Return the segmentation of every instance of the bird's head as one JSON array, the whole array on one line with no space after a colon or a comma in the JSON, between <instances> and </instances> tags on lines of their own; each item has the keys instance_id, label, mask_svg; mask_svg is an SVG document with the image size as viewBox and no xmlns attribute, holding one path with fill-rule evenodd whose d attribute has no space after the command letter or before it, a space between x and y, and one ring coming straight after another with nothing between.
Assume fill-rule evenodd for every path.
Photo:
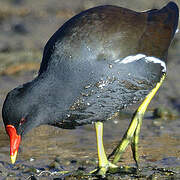
<instances>
[{"instance_id":1,"label":"bird's head","mask_svg":"<svg viewBox=\"0 0 180 180\"><path fill-rule=\"evenodd\" d=\"M18 150L21 140L22 137L25 133L33 128L33 126L36 126L37 124L36 122L32 123L34 117L33 116L36 112L36 107L32 102L29 96L27 95L25 86L21 86L17 88L16 88L9 92L7 96L3 105L2 111L2 115L5 128L8 135L10 139L10 151L11 161L13 165L15 163Z\"/></svg>"},{"instance_id":2,"label":"bird's head","mask_svg":"<svg viewBox=\"0 0 180 180\"><path fill-rule=\"evenodd\" d=\"M63 99L62 101L61 97L64 98L66 97L62 95L61 96L56 94L59 92L62 94L63 90L61 90L54 85L53 85L52 81L38 77L31 81L16 88L9 92L4 102L2 111L2 115L5 128L8 135L10 139L10 151L11 161L13 164L15 163L18 150L22 136L34 128L40 125L44 124L55 125L54 121L61 119L62 112L61 111L63 106L63 102L67 102ZM60 98L56 98L57 95Z\"/></svg>"}]
</instances>

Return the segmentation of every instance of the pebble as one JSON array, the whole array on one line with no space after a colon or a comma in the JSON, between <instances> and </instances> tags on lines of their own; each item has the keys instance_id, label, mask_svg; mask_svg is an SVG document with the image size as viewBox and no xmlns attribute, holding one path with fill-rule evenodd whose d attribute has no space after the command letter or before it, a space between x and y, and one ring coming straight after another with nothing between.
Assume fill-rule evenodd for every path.
<instances>
[{"instance_id":1,"label":"pebble","mask_svg":"<svg viewBox=\"0 0 180 180\"><path fill-rule=\"evenodd\" d=\"M26 27L23 23L19 23L12 25L12 27L11 27L13 31L14 32L19 34L24 35L28 33L28 31Z\"/></svg>"},{"instance_id":2,"label":"pebble","mask_svg":"<svg viewBox=\"0 0 180 180\"><path fill-rule=\"evenodd\" d=\"M158 118L165 119L166 120L167 119L171 119L169 120L175 119L176 115L177 116L175 112L174 112L169 109L162 107L161 107L154 109L154 110L153 114L154 118Z\"/></svg>"}]
</instances>

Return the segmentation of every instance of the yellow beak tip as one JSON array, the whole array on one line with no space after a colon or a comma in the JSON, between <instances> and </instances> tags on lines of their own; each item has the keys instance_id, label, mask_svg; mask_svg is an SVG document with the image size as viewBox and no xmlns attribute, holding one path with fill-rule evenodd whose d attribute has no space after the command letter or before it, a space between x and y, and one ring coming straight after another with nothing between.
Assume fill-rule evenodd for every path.
<instances>
[{"instance_id":1,"label":"yellow beak tip","mask_svg":"<svg viewBox=\"0 0 180 180\"><path fill-rule=\"evenodd\" d=\"M14 155L11 155L11 163L14 164L16 160L17 155L17 151L15 151Z\"/></svg>"}]
</instances>

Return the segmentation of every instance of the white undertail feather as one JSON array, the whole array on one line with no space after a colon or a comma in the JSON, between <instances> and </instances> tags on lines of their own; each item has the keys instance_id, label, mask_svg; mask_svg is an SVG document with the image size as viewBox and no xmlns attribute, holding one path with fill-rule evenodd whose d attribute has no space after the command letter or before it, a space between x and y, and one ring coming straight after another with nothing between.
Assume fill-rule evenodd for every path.
<instances>
[{"instance_id":1,"label":"white undertail feather","mask_svg":"<svg viewBox=\"0 0 180 180\"><path fill-rule=\"evenodd\" d=\"M163 67L162 72L166 72L166 66L165 62L155 57L151 56L147 56L143 54L136 54L138 55L134 55L128 56L121 60L122 59L118 59L114 61L115 63L120 62L118 63L125 64L130 63L140 60L142 60L148 63L157 63L161 65Z\"/></svg>"}]
</instances>

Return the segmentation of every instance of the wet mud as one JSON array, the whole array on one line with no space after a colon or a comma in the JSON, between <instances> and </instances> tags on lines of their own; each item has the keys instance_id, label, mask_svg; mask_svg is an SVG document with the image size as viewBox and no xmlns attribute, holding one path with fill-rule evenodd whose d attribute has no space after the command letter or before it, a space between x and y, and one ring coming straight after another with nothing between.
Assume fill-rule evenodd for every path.
<instances>
[{"instance_id":1,"label":"wet mud","mask_svg":"<svg viewBox=\"0 0 180 180\"><path fill-rule=\"evenodd\" d=\"M104 0L94 1L85 1L77 0L76 3L72 0L66 1L62 0L42 1L31 0L31 1L18 0L6 1L0 0L0 104L0 109L8 92L15 87L34 78L37 74L42 56L43 48L48 39L56 30L61 25L68 19L77 13L85 9L102 4L113 4L118 5L136 10L141 10L161 7L168 2L164 0L158 1L145 1L141 0L131 1L108 1ZM5 132L2 120L2 115L0 110L0 179L68 179L98 179L99 177L91 175L88 173L97 167L97 155L94 125L88 125L72 130L65 130L48 126L42 126L34 129L23 138L15 165L11 165L9 154L9 139ZM106 179L180 179L180 80L180 33L177 33L169 51L168 64L168 75L163 85L151 103L145 116L141 130L139 147L140 161L140 166L137 172L130 147L128 147L121 160L118 164L120 168L115 172L108 173ZM104 124L104 143L107 154L110 154L113 149L119 142L126 130L136 107L132 107L118 114L118 116Z\"/></svg>"}]
</instances>

